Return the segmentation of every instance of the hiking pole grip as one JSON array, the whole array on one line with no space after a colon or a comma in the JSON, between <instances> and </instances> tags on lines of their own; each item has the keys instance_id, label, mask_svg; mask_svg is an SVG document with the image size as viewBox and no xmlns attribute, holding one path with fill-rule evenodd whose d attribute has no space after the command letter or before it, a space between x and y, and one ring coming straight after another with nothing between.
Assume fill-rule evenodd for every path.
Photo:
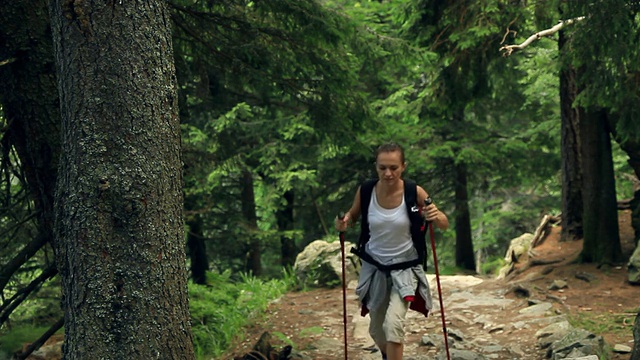
<instances>
[{"instance_id":1,"label":"hiking pole grip","mask_svg":"<svg viewBox=\"0 0 640 360\"><path fill-rule=\"evenodd\" d=\"M346 215L345 212L340 212L337 216L338 219L342 221ZM340 237L340 240L343 244L344 242L344 231L340 231L339 233Z\"/></svg>"}]
</instances>

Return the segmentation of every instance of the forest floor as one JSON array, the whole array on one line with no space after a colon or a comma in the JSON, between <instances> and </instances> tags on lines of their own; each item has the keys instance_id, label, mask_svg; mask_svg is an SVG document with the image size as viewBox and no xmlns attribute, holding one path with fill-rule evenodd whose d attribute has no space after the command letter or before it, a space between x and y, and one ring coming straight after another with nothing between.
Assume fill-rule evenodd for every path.
<instances>
[{"instance_id":1,"label":"forest floor","mask_svg":"<svg viewBox=\"0 0 640 360\"><path fill-rule=\"evenodd\" d=\"M640 304L640 287L628 284L626 263L611 267L599 268L592 264L580 264L576 262L582 248L582 241L559 242L560 228L556 226L539 246L535 247L536 259L559 260L552 264L533 266L525 260L518 263L515 271L504 279L486 276L471 276L465 275L441 276L441 280L447 329L457 329L464 333L468 343L484 341L484 349L493 348L491 358L504 359L544 359L544 352L537 344L535 333L549 323L537 326L530 320L518 321L528 300L520 297L513 289L518 284L525 284L531 291L528 298L552 303L551 313L546 315L552 320L560 314L569 319L573 326L583 328L603 337L607 345L612 347L617 344L633 347L632 325ZM224 359L230 359L248 352L264 332L270 332L275 349L288 344L312 360L339 359L344 357L342 288L290 292L271 304L263 319L246 328ZM421 338L427 334L442 334L440 311L438 306L429 318L413 315L408 317L405 351L405 358L412 359L432 358L439 350L420 345ZM350 359L380 359L366 333L366 326L358 326L361 318L351 282L347 294L347 339ZM629 211L619 211L621 245L626 259L631 254L635 246ZM477 300L489 295L494 297L494 306L466 308L454 300L466 291ZM555 280L565 280L569 286L559 290L550 290L549 285ZM609 353L609 359L615 360L628 359L630 354ZM434 303L438 304L438 294L432 276L431 281ZM579 280L575 274L591 274L592 281ZM479 315L491 317L483 323ZM498 351L502 349L519 348L515 351Z\"/></svg>"}]
</instances>

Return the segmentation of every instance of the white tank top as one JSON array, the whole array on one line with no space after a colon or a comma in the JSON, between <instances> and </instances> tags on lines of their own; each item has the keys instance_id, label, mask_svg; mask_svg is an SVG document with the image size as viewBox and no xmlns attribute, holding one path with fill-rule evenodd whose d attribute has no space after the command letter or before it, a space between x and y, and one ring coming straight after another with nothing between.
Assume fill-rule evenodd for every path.
<instances>
[{"instance_id":1,"label":"white tank top","mask_svg":"<svg viewBox=\"0 0 640 360\"><path fill-rule=\"evenodd\" d=\"M371 255L377 258L383 263L391 263L395 257L409 250L413 245L410 232L410 222L403 194L402 202L398 207L391 209L387 209L380 206L377 200L375 188L373 189L367 215L369 224L370 238L366 245L366 251Z\"/></svg>"}]
</instances>

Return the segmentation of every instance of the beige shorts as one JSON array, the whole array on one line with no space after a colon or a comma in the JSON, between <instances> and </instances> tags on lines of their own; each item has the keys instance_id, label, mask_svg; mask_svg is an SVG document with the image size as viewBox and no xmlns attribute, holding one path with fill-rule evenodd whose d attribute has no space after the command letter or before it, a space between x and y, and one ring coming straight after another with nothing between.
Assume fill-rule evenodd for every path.
<instances>
[{"instance_id":1,"label":"beige shorts","mask_svg":"<svg viewBox=\"0 0 640 360\"><path fill-rule=\"evenodd\" d=\"M370 320L369 333L373 340L378 344L384 344L388 342L403 343L405 334L404 327L406 316L410 303L404 300L396 288L392 286L392 282L390 277L388 277L386 290L384 301L386 305L375 311L370 311ZM413 281L414 288L417 288L417 280L414 276Z\"/></svg>"}]
</instances>

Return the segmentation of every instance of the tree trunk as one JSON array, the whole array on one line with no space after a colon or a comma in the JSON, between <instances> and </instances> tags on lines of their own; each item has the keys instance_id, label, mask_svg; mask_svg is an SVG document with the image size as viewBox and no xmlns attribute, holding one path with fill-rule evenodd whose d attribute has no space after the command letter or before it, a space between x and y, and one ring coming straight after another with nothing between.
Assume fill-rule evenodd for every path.
<instances>
[{"instance_id":1,"label":"tree trunk","mask_svg":"<svg viewBox=\"0 0 640 360\"><path fill-rule=\"evenodd\" d=\"M580 148L580 134L579 127L580 119L584 116L582 108L572 106L578 94L576 79L576 70L569 64L565 64L560 72L561 130L561 155L562 177L562 200L561 241L569 241L582 239L583 235L582 208L582 174ZM562 56L564 46L567 40L564 31L560 31L559 42L559 51Z\"/></svg>"},{"instance_id":2,"label":"tree trunk","mask_svg":"<svg viewBox=\"0 0 640 360\"><path fill-rule=\"evenodd\" d=\"M194 215L192 219L187 222L189 230L187 237L187 244L191 265L191 278L194 283L204 285L206 284L206 273L209 269L208 259L206 251L206 246L203 234L203 221L201 215Z\"/></svg>"},{"instance_id":3,"label":"tree trunk","mask_svg":"<svg viewBox=\"0 0 640 360\"><path fill-rule=\"evenodd\" d=\"M640 179L640 141L631 137L622 137L617 131L617 117L610 114L607 117L608 121L608 125L613 137L620 146L623 151L629 156L628 162L638 179ZM635 233L635 240L637 244L640 240L640 191L634 191L634 198L631 203L632 211L632 223Z\"/></svg>"},{"instance_id":4,"label":"tree trunk","mask_svg":"<svg viewBox=\"0 0 640 360\"><path fill-rule=\"evenodd\" d=\"M583 203L584 239L581 257L584 262L592 262L600 264L614 264L622 260L622 254L619 235L615 182L612 157L611 142L605 112L601 111L586 111L580 127L582 144L583 188Z\"/></svg>"},{"instance_id":5,"label":"tree trunk","mask_svg":"<svg viewBox=\"0 0 640 360\"><path fill-rule=\"evenodd\" d=\"M277 220L278 230L282 233L292 231L294 223L294 192L290 190L284 193L285 206L277 212ZM296 252L295 239L292 238L283 234L280 236L281 242L281 265L284 267L293 266L295 262Z\"/></svg>"},{"instance_id":6,"label":"tree trunk","mask_svg":"<svg viewBox=\"0 0 640 360\"><path fill-rule=\"evenodd\" d=\"M631 355L630 360L640 360L640 313L636 316L633 328L633 332L634 342L633 350Z\"/></svg>"},{"instance_id":7,"label":"tree trunk","mask_svg":"<svg viewBox=\"0 0 640 360\"><path fill-rule=\"evenodd\" d=\"M455 265L461 268L475 271L475 259L472 238L470 216L468 202L467 175L467 167L465 163L455 164L456 177L455 184L455 204L456 208L455 213L456 247Z\"/></svg>"},{"instance_id":8,"label":"tree trunk","mask_svg":"<svg viewBox=\"0 0 640 360\"><path fill-rule=\"evenodd\" d=\"M259 237L257 235L257 223L256 206L255 201L253 175L248 169L242 172L242 208L243 220L246 225L247 233L249 237L249 251L247 259L247 270L255 276L259 276L262 274L261 255L262 250Z\"/></svg>"},{"instance_id":9,"label":"tree trunk","mask_svg":"<svg viewBox=\"0 0 640 360\"><path fill-rule=\"evenodd\" d=\"M56 254L62 281L65 316L64 359L110 358L115 359L194 359L190 326L185 263L180 134L169 14L164 1L76 1L54 0L50 5L62 118L62 151L56 195Z\"/></svg>"}]
</instances>

